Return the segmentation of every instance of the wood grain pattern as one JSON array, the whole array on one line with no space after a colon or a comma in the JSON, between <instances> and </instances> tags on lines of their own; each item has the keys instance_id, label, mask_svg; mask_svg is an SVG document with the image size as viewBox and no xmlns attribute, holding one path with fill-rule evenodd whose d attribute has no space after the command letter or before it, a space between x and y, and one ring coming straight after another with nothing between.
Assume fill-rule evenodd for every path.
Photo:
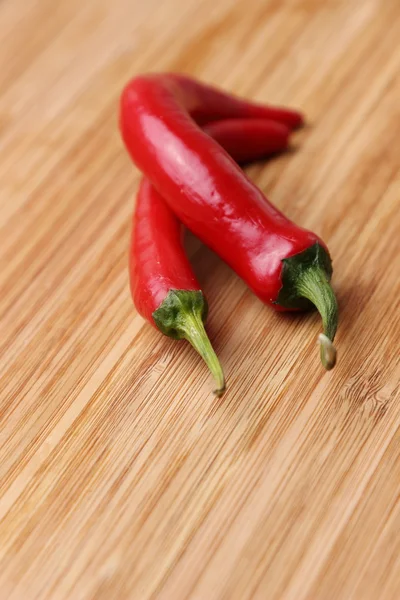
<instances>
[{"instance_id":1,"label":"wood grain pattern","mask_svg":"<svg viewBox=\"0 0 400 600\"><path fill-rule=\"evenodd\" d=\"M395 0L246 0L202 0L198 2L146 0L3 0L0 5L0 241L0 369L0 597L5 599L270 600L397 600L400 596L400 320L399 149L400 127L400 5ZM282 316L263 306L213 253L190 240L192 259L210 302L209 332L226 370L228 390L222 401L213 398L206 368L187 344L169 341L147 326L133 311L127 283L127 251L132 205L139 176L122 148L116 125L118 95L125 81L135 73L152 70L180 70L254 99L302 107L311 122L296 138L297 151L247 170L255 182L294 220L325 238L334 258L334 282L341 308L337 369L325 374L319 364L315 338L321 327L317 315Z\"/></svg>"}]
</instances>

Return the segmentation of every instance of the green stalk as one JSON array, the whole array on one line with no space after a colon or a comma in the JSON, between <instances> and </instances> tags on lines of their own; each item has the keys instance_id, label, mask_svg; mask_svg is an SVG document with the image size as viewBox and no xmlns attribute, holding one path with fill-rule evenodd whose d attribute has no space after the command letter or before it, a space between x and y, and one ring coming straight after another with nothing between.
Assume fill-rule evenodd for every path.
<instances>
[{"instance_id":1,"label":"green stalk","mask_svg":"<svg viewBox=\"0 0 400 600\"><path fill-rule=\"evenodd\" d=\"M323 327L323 334L319 334L320 351L322 364L328 371L336 365L336 351L333 341L336 333L338 322L338 307L336 298L330 283L332 272L331 260L328 253L320 244L316 243L303 252L283 260L282 287L278 297L277 303L288 308L306 309L310 307L310 303L316 307L322 317Z\"/></svg>"},{"instance_id":2,"label":"green stalk","mask_svg":"<svg viewBox=\"0 0 400 600\"><path fill-rule=\"evenodd\" d=\"M297 284L298 294L313 303L319 312L322 318L324 333L319 336L321 360L323 365L327 370L331 370L336 364L336 350L332 342L333 342L336 332L338 323L338 307L336 298L328 279L325 271L317 266L312 266L302 272Z\"/></svg>"},{"instance_id":3,"label":"green stalk","mask_svg":"<svg viewBox=\"0 0 400 600\"><path fill-rule=\"evenodd\" d=\"M196 314L186 315L186 321L183 336L193 347L200 355L206 363L216 382L217 388L214 392L217 396L221 396L225 389L225 385L224 374L218 358L205 331L204 324L200 317Z\"/></svg>"},{"instance_id":4,"label":"green stalk","mask_svg":"<svg viewBox=\"0 0 400 600\"><path fill-rule=\"evenodd\" d=\"M208 308L206 300L202 292L194 290L170 290L167 296L161 305L153 314L154 321L162 333L174 339L186 339L200 355L206 363L216 382L218 388L213 392L220 397L225 390L225 383L224 374L218 358L205 331L204 322L207 316Z\"/></svg>"}]
</instances>

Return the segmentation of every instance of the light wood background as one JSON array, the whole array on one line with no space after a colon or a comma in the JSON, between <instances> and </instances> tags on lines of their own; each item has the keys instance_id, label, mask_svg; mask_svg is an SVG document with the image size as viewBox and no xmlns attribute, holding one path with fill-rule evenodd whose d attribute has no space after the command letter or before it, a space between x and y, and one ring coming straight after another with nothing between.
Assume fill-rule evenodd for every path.
<instances>
[{"instance_id":1,"label":"light wood background","mask_svg":"<svg viewBox=\"0 0 400 600\"><path fill-rule=\"evenodd\" d=\"M398 600L400 596L400 367L399 362L400 226L400 5L398 0L200 0L2 0L0 7L0 231L1 247L0 578L0 599L195 600ZM334 282L341 308L337 369L325 374L319 363L316 341L321 326L317 315L279 316L260 304L239 279L209 251L190 241L194 264L210 301L209 332L226 370L228 390L221 401L211 396L212 382L203 364L187 344L170 341L142 322L131 305L127 277L127 252L132 206L139 177L122 147L117 128L117 100L122 86L133 74L151 70L180 70L253 99L287 104L304 110L311 124L295 138L296 151L249 169L250 176L290 217L324 237L334 258Z\"/></svg>"}]
</instances>

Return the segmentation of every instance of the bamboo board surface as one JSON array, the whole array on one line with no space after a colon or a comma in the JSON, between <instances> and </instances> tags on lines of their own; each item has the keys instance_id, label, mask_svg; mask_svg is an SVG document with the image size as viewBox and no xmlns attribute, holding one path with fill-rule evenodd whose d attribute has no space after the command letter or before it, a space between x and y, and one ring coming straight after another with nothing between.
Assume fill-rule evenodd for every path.
<instances>
[{"instance_id":1,"label":"bamboo board surface","mask_svg":"<svg viewBox=\"0 0 400 600\"><path fill-rule=\"evenodd\" d=\"M0 371L0 599L16 599L307 600L397 600L400 596L400 390L399 339L400 245L399 210L400 188L400 4L394 0L185 1L181 0L3 0L0 4L0 241ZM305 111L310 125L295 136L296 151L247 169L250 176L273 201L296 222L319 233L328 244L334 259L334 284L341 308L337 369L326 374L319 365L316 339L321 326L317 315L280 316L263 306L214 254L190 240L192 260L210 302L209 333L226 371L228 390L221 401L211 396L212 382L203 364L187 344L169 341L144 323L131 306L127 277L127 254L132 206L139 178L122 147L117 130L117 98L124 83L136 73L153 70L181 71L253 99L291 105Z\"/></svg>"}]
</instances>

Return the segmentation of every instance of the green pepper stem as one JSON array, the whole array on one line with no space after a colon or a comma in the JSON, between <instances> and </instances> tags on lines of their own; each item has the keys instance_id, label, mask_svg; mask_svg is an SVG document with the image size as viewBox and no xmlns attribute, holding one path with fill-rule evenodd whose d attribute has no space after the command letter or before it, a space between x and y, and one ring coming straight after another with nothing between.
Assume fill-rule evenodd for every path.
<instances>
[{"instance_id":1,"label":"green pepper stem","mask_svg":"<svg viewBox=\"0 0 400 600\"><path fill-rule=\"evenodd\" d=\"M324 333L319 336L321 359L323 365L328 371L334 367L336 360L336 351L333 342L338 323L338 305L333 291L329 282L332 274L332 263L328 252L321 243L317 242L302 252L282 260L283 265L282 274L282 286L276 302L280 306L291 309L310 309L310 301L318 310L321 315L323 322Z\"/></svg>"},{"instance_id":2,"label":"green pepper stem","mask_svg":"<svg viewBox=\"0 0 400 600\"><path fill-rule=\"evenodd\" d=\"M186 339L202 357L213 375L217 384L217 389L213 392L220 397L225 390L225 382L223 370L208 338L204 325L208 310L207 302L201 290L179 290L171 289L161 305L152 315L156 325L161 332L174 339Z\"/></svg>"},{"instance_id":3,"label":"green pepper stem","mask_svg":"<svg viewBox=\"0 0 400 600\"><path fill-rule=\"evenodd\" d=\"M186 315L185 324L182 328L183 332L183 337L188 341L204 360L216 381L217 387L214 392L217 396L221 396L225 390L225 383L224 374L218 358L213 348L205 330L203 322L197 314Z\"/></svg>"},{"instance_id":4,"label":"green pepper stem","mask_svg":"<svg viewBox=\"0 0 400 600\"><path fill-rule=\"evenodd\" d=\"M299 296L306 298L314 304L322 317L324 333L319 336L321 359L323 366L328 370L332 369L336 363L336 350L332 342L333 342L336 332L338 323L338 307L336 298L328 279L326 272L320 267L316 265L312 265L302 271L296 283L297 292Z\"/></svg>"}]
</instances>

